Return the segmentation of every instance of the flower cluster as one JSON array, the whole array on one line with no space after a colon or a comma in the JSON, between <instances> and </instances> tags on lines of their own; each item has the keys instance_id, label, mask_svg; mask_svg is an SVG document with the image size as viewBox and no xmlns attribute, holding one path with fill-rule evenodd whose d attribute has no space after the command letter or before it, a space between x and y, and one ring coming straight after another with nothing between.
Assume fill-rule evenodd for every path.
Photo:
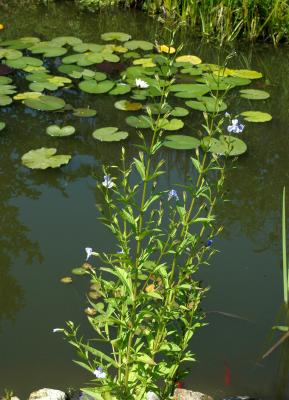
<instances>
[{"instance_id":1,"label":"flower cluster","mask_svg":"<svg viewBox=\"0 0 289 400\"><path fill-rule=\"evenodd\" d=\"M103 379L107 378L106 377L106 373L103 371L102 367L98 367L93 373L94 374L96 378Z\"/></svg>"},{"instance_id":2,"label":"flower cluster","mask_svg":"<svg viewBox=\"0 0 289 400\"><path fill-rule=\"evenodd\" d=\"M168 201L172 199L173 197L177 202L179 199L179 198L176 190L173 189L169 191L168 196Z\"/></svg>"}]
</instances>

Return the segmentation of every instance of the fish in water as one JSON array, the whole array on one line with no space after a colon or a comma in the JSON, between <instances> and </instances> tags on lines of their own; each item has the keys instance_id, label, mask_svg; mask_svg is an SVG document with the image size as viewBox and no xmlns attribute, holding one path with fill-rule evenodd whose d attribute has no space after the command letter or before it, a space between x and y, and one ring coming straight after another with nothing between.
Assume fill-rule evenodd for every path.
<instances>
[{"instance_id":1,"label":"fish in water","mask_svg":"<svg viewBox=\"0 0 289 400\"><path fill-rule=\"evenodd\" d=\"M224 362L224 385L226 386L230 386L231 382L231 371L227 362Z\"/></svg>"}]
</instances>

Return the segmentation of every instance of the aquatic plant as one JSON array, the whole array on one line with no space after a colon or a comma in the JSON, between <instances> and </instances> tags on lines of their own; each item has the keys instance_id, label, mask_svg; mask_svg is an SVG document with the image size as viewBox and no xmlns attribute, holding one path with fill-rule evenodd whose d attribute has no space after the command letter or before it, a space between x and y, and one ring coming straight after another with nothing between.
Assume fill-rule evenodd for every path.
<instances>
[{"instance_id":1,"label":"aquatic plant","mask_svg":"<svg viewBox=\"0 0 289 400\"><path fill-rule=\"evenodd\" d=\"M284 301L288 306L289 285L289 267L287 263L287 255L286 234L287 236L286 229L286 202L285 204L286 198L286 190L284 186L283 190L282 201L282 250L283 268L282 273L283 271L283 295Z\"/></svg>"},{"instance_id":2,"label":"aquatic plant","mask_svg":"<svg viewBox=\"0 0 289 400\"><path fill-rule=\"evenodd\" d=\"M225 158L219 157L217 153L224 155L241 154L236 137L221 134L225 119L221 113L224 94L214 96L211 113L204 112L203 137L190 142L188 148L196 150L191 159L193 168L188 184L177 184L164 190L160 186L159 177L165 173L164 161L159 158L161 149L169 137L163 138L172 110L168 108L167 100L174 86L174 66L176 54L167 53L161 60L166 73L150 80L149 87L161 95L156 112L154 106L147 105L144 119L150 131L149 136L139 132L141 143L137 145L139 152L131 164L127 162L125 147L121 149L121 167L105 165L103 182L99 182L98 189L103 200L103 206L99 208L102 222L107 226L113 235L117 251L111 253L103 252L99 249L86 248L86 261L82 267L73 270L77 275L84 274L90 276L89 305L85 311L97 337L87 341L83 338L78 327L70 320L62 331L69 342L76 348L78 358L75 362L95 376L90 386L81 390L97 399L129 399L140 400L151 397L165 399L171 398L177 381L187 374L186 363L194 361L194 356L188 348L189 343L196 330L205 324L199 306L206 290L194 276L201 265L207 264L215 253L214 240L221 230L215 220L214 212L216 204L222 200L222 188L225 176ZM101 350L97 343L105 344L107 351ZM174 147L179 149L177 141ZM115 174L117 168L120 174Z\"/></svg>"}]
</instances>

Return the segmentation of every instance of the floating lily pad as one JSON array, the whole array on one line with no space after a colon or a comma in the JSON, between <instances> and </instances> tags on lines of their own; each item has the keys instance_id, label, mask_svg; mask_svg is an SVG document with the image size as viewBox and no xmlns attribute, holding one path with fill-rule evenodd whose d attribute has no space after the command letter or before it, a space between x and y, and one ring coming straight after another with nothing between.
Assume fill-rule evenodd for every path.
<instances>
[{"instance_id":1,"label":"floating lily pad","mask_svg":"<svg viewBox=\"0 0 289 400\"><path fill-rule=\"evenodd\" d=\"M53 57L57 57L66 54L67 50L66 48L58 46L54 46L54 48L51 44L49 45L44 45L40 43L41 44L37 44L29 49L33 54L43 54L43 56L48 58Z\"/></svg>"},{"instance_id":2,"label":"floating lily pad","mask_svg":"<svg viewBox=\"0 0 289 400\"><path fill-rule=\"evenodd\" d=\"M33 150L31 150L23 155L21 159L23 164L27 167L31 169L38 169L57 168L62 165L66 164L70 161L71 157L70 155L55 155L58 149L54 148L47 148L44 147Z\"/></svg>"},{"instance_id":3,"label":"floating lily pad","mask_svg":"<svg viewBox=\"0 0 289 400\"><path fill-rule=\"evenodd\" d=\"M71 277L64 277L60 279L60 282L66 284L72 283L73 281Z\"/></svg>"},{"instance_id":4,"label":"floating lily pad","mask_svg":"<svg viewBox=\"0 0 289 400\"><path fill-rule=\"evenodd\" d=\"M8 84L9 85L0 85L0 95L10 95L16 93L16 86Z\"/></svg>"},{"instance_id":5,"label":"floating lily pad","mask_svg":"<svg viewBox=\"0 0 289 400\"><path fill-rule=\"evenodd\" d=\"M17 50L11 49L0 48L0 59L2 58L6 58L8 60L14 60L19 58L23 56L22 52Z\"/></svg>"},{"instance_id":6,"label":"floating lily pad","mask_svg":"<svg viewBox=\"0 0 289 400\"><path fill-rule=\"evenodd\" d=\"M58 89L58 86L49 82L33 82L29 85L29 89L32 91L38 92L42 92L45 90L47 90L54 91Z\"/></svg>"},{"instance_id":7,"label":"floating lily pad","mask_svg":"<svg viewBox=\"0 0 289 400\"><path fill-rule=\"evenodd\" d=\"M162 129L172 131L178 130L183 128L184 124L182 120L174 118L174 119L169 120L165 118L161 118L159 121L159 125L158 126Z\"/></svg>"},{"instance_id":8,"label":"floating lily pad","mask_svg":"<svg viewBox=\"0 0 289 400\"><path fill-rule=\"evenodd\" d=\"M51 111L58 110L64 107L65 106L65 102L63 99L53 96L42 95L38 97L34 99L35 98L24 99L24 104L29 107L37 110L46 111Z\"/></svg>"},{"instance_id":9,"label":"floating lily pad","mask_svg":"<svg viewBox=\"0 0 289 400\"><path fill-rule=\"evenodd\" d=\"M203 75L201 74L203 73L202 70L199 68L198 68L191 66L192 67L187 67L180 70L181 73L183 74L187 74L193 76Z\"/></svg>"},{"instance_id":10,"label":"floating lily pad","mask_svg":"<svg viewBox=\"0 0 289 400\"><path fill-rule=\"evenodd\" d=\"M31 92L27 92L19 93L12 98L15 100L19 100L32 99L36 99L43 95L42 94L41 92L37 92L33 91Z\"/></svg>"},{"instance_id":11,"label":"floating lily pad","mask_svg":"<svg viewBox=\"0 0 289 400\"><path fill-rule=\"evenodd\" d=\"M131 39L131 35L128 34L123 32L109 32L102 34L101 37L102 40L107 41L117 40L123 42L125 42Z\"/></svg>"},{"instance_id":12,"label":"floating lily pad","mask_svg":"<svg viewBox=\"0 0 289 400\"><path fill-rule=\"evenodd\" d=\"M8 77L4 76L0 76L0 85L10 84L12 81L12 79Z\"/></svg>"},{"instance_id":13,"label":"floating lily pad","mask_svg":"<svg viewBox=\"0 0 289 400\"><path fill-rule=\"evenodd\" d=\"M23 57L13 60L7 60L6 63L8 66L17 69L22 69L29 65L32 66L42 66L43 62L39 59L34 57Z\"/></svg>"},{"instance_id":14,"label":"floating lily pad","mask_svg":"<svg viewBox=\"0 0 289 400\"><path fill-rule=\"evenodd\" d=\"M190 112L186 109L182 107L175 107L171 112L171 114L169 115L176 117L183 117L188 115L189 113Z\"/></svg>"},{"instance_id":15,"label":"floating lily pad","mask_svg":"<svg viewBox=\"0 0 289 400\"><path fill-rule=\"evenodd\" d=\"M186 101L185 104L191 108L197 110L204 112L219 112L224 111L228 108L227 107L226 103L219 99L211 97L200 97L196 99L199 101Z\"/></svg>"},{"instance_id":16,"label":"floating lily pad","mask_svg":"<svg viewBox=\"0 0 289 400\"><path fill-rule=\"evenodd\" d=\"M119 141L127 138L128 136L128 132L122 131L118 131L118 127L105 127L96 130L92 133L93 138L98 140L108 142L115 141Z\"/></svg>"},{"instance_id":17,"label":"floating lily pad","mask_svg":"<svg viewBox=\"0 0 289 400\"><path fill-rule=\"evenodd\" d=\"M272 116L268 113L257 111L245 111L240 114L244 117L244 118L246 121L251 122L257 122L255 123L263 122L267 122L271 120L272 118Z\"/></svg>"},{"instance_id":18,"label":"floating lily pad","mask_svg":"<svg viewBox=\"0 0 289 400\"><path fill-rule=\"evenodd\" d=\"M51 42L54 46L59 47L61 47L67 44L71 46L73 46L78 45L82 43L82 40L76 37L72 36L63 36L61 37L57 37L51 40Z\"/></svg>"},{"instance_id":19,"label":"floating lily pad","mask_svg":"<svg viewBox=\"0 0 289 400\"><path fill-rule=\"evenodd\" d=\"M118 83L109 93L111 95L123 95L129 93L131 90L131 86L127 84Z\"/></svg>"},{"instance_id":20,"label":"floating lily pad","mask_svg":"<svg viewBox=\"0 0 289 400\"><path fill-rule=\"evenodd\" d=\"M151 42L139 40L129 40L131 41L127 41L124 45L127 49L132 50L141 49L145 51L147 51L152 50L154 46L153 45Z\"/></svg>"},{"instance_id":21,"label":"floating lily pad","mask_svg":"<svg viewBox=\"0 0 289 400\"><path fill-rule=\"evenodd\" d=\"M71 273L72 272L75 275L83 275L87 274L87 270L85 268L79 267L77 268L72 269Z\"/></svg>"},{"instance_id":22,"label":"floating lily pad","mask_svg":"<svg viewBox=\"0 0 289 400\"><path fill-rule=\"evenodd\" d=\"M95 52L99 52L103 50L104 46L99 44L91 43L80 43L82 44L75 45L73 48L74 51L79 53L83 53L88 51Z\"/></svg>"},{"instance_id":23,"label":"floating lily pad","mask_svg":"<svg viewBox=\"0 0 289 400\"><path fill-rule=\"evenodd\" d=\"M170 148L180 150L186 150L195 149L199 147L200 143L200 141L196 138L190 136L184 135L167 135L163 143L164 146Z\"/></svg>"},{"instance_id":24,"label":"floating lily pad","mask_svg":"<svg viewBox=\"0 0 289 400\"><path fill-rule=\"evenodd\" d=\"M0 131L1 131L5 128L6 124L4 122L0 122Z\"/></svg>"},{"instance_id":25,"label":"floating lily pad","mask_svg":"<svg viewBox=\"0 0 289 400\"><path fill-rule=\"evenodd\" d=\"M36 37L24 37L22 38L21 38L13 40L8 40L1 42L1 46L8 46L9 48L19 50L26 49L34 45L38 42L40 41L40 39Z\"/></svg>"},{"instance_id":26,"label":"floating lily pad","mask_svg":"<svg viewBox=\"0 0 289 400\"><path fill-rule=\"evenodd\" d=\"M252 100L262 100L266 99L270 97L270 95L268 92L260 90L254 89L243 89L245 90L240 90L241 97Z\"/></svg>"},{"instance_id":27,"label":"floating lily pad","mask_svg":"<svg viewBox=\"0 0 289 400\"><path fill-rule=\"evenodd\" d=\"M74 127L69 125L61 127L60 127L57 125L51 125L47 127L46 132L49 136L58 137L64 137L73 135L75 133L75 129Z\"/></svg>"},{"instance_id":28,"label":"floating lily pad","mask_svg":"<svg viewBox=\"0 0 289 400\"><path fill-rule=\"evenodd\" d=\"M236 70L231 70L230 75L237 77L251 79L258 79L263 77L262 73L253 70L241 69L234 69Z\"/></svg>"},{"instance_id":29,"label":"floating lily pad","mask_svg":"<svg viewBox=\"0 0 289 400\"><path fill-rule=\"evenodd\" d=\"M85 80L81 82L80 81L79 87L82 91L93 94L101 94L105 93L109 91L113 88L115 84L113 81L106 80L99 82L94 81L96 80Z\"/></svg>"},{"instance_id":30,"label":"floating lily pad","mask_svg":"<svg viewBox=\"0 0 289 400\"><path fill-rule=\"evenodd\" d=\"M176 58L176 62L182 62L189 63L195 65L201 64L202 60L198 57L193 55L184 55Z\"/></svg>"},{"instance_id":31,"label":"floating lily pad","mask_svg":"<svg viewBox=\"0 0 289 400\"><path fill-rule=\"evenodd\" d=\"M12 103L12 99L9 96L5 95L0 95L0 106L4 106L8 105Z\"/></svg>"},{"instance_id":32,"label":"floating lily pad","mask_svg":"<svg viewBox=\"0 0 289 400\"><path fill-rule=\"evenodd\" d=\"M141 103L132 102L125 100L122 100L118 101L114 104L115 108L116 108L123 111L137 111L141 109L143 107Z\"/></svg>"},{"instance_id":33,"label":"floating lily pad","mask_svg":"<svg viewBox=\"0 0 289 400\"><path fill-rule=\"evenodd\" d=\"M73 114L74 116L79 117L92 117L96 115L97 113L97 111L93 109L87 108L76 108L78 109L74 109Z\"/></svg>"},{"instance_id":34,"label":"floating lily pad","mask_svg":"<svg viewBox=\"0 0 289 400\"><path fill-rule=\"evenodd\" d=\"M203 142L207 148L208 151L215 153L219 155L234 156L238 156L246 152L247 148L246 144L240 139L229 135L222 135L218 139L207 137L203 138Z\"/></svg>"},{"instance_id":35,"label":"floating lily pad","mask_svg":"<svg viewBox=\"0 0 289 400\"><path fill-rule=\"evenodd\" d=\"M125 120L128 125L135 128L142 129L150 128L151 127L151 123L149 118L146 116L128 116Z\"/></svg>"}]
</instances>

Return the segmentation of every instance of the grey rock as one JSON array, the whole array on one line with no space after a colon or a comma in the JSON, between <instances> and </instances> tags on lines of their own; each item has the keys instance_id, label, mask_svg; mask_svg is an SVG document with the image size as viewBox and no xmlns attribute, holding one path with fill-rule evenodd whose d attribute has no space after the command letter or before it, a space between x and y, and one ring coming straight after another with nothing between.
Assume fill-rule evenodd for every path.
<instances>
[{"instance_id":1,"label":"grey rock","mask_svg":"<svg viewBox=\"0 0 289 400\"><path fill-rule=\"evenodd\" d=\"M174 399L177 400L212 400L214 399L210 396L200 392L196 392L184 389L175 389L174 395Z\"/></svg>"},{"instance_id":2,"label":"grey rock","mask_svg":"<svg viewBox=\"0 0 289 400\"><path fill-rule=\"evenodd\" d=\"M66 398L66 394L63 392L59 390L51 389L47 388L43 388L43 389L38 390L30 394L29 399L30 400L65 400Z\"/></svg>"}]
</instances>

